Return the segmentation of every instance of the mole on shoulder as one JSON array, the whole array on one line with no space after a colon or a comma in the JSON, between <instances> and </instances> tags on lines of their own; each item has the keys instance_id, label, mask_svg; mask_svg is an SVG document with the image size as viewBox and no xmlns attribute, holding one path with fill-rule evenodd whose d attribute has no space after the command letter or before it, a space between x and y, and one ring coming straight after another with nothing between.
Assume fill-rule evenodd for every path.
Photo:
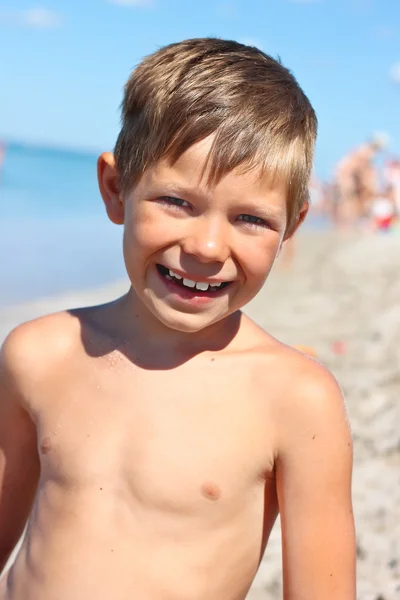
<instances>
[{"instance_id":1,"label":"mole on shoulder","mask_svg":"<svg viewBox=\"0 0 400 600\"><path fill-rule=\"evenodd\" d=\"M46 454L50 452L52 448L51 438L49 437L44 437L40 444L40 449L41 453Z\"/></svg>"},{"instance_id":2,"label":"mole on shoulder","mask_svg":"<svg viewBox=\"0 0 400 600\"><path fill-rule=\"evenodd\" d=\"M221 495L221 491L219 487L215 484L209 482L202 484L201 491L202 493L207 499L215 501L220 499Z\"/></svg>"}]
</instances>

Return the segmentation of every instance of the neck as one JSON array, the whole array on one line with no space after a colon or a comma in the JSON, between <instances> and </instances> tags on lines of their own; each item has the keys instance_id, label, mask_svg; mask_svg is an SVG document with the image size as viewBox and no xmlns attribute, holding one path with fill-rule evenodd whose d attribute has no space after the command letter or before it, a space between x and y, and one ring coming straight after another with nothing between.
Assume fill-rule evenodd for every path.
<instances>
[{"instance_id":1,"label":"neck","mask_svg":"<svg viewBox=\"0 0 400 600\"><path fill-rule=\"evenodd\" d=\"M184 362L197 355L204 352L217 352L229 346L235 338L240 326L241 312L237 311L224 319L197 332L189 333L171 329L158 320L147 308L137 296L132 287L128 293L113 304L113 329L124 343L124 345L134 349L135 362L165 365L166 361L171 364Z\"/></svg>"}]
</instances>

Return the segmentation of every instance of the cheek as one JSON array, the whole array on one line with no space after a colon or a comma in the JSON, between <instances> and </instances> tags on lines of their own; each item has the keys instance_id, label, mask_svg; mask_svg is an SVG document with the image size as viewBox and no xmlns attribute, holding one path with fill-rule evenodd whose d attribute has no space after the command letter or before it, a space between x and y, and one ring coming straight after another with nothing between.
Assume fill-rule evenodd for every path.
<instances>
[{"instance_id":1,"label":"cheek","mask_svg":"<svg viewBox=\"0 0 400 600\"><path fill-rule=\"evenodd\" d=\"M124 234L126 246L132 248L140 252L145 252L161 245L165 242L167 230L165 220L153 214L151 210L140 209L128 215L125 221L125 225Z\"/></svg>"},{"instance_id":2,"label":"cheek","mask_svg":"<svg viewBox=\"0 0 400 600\"><path fill-rule=\"evenodd\" d=\"M241 261L242 267L245 271L247 279L257 281L265 279L272 267L278 253L280 240L277 234L274 238L270 237L263 240L251 241L255 243L242 244Z\"/></svg>"}]
</instances>

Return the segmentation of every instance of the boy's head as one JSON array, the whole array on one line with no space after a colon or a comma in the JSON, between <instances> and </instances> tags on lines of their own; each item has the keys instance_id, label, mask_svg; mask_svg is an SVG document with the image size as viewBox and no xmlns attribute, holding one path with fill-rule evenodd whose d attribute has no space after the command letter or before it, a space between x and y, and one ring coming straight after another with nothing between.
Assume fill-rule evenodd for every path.
<instances>
[{"instance_id":1,"label":"boy's head","mask_svg":"<svg viewBox=\"0 0 400 600\"><path fill-rule=\"evenodd\" d=\"M146 58L136 69L127 84L123 104L123 122L114 155L103 155L99 162L100 188L111 220L124 225L124 251L126 267L136 294L159 321L176 330L194 332L220 321L246 304L258 293L270 271L284 238L290 236L307 213L308 203L308 186L317 124L313 109L291 74L279 63L256 49L232 42L215 39L197 39L171 45Z\"/></svg>"},{"instance_id":2,"label":"boy's head","mask_svg":"<svg viewBox=\"0 0 400 600\"><path fill-rule=\"evenodd\" d=\"M122 126L114 152L122 190L125 192L132 187L148 166L163 158L173 163L192 145L213 134L214 139L209 158L209 178L216 182L227 173L238 167L244 170L256 169L270 177L284 180L287 185L287 222L286 233L289 237L296 226L300 211L308 199L308 185L312 164L317 122L313 108L291 73L280 63L257 49L236 42L210 38L189 40L166 46L145 59L132 74L125 87L125 95L122 106Z\"/></svg>"}]
</instances>

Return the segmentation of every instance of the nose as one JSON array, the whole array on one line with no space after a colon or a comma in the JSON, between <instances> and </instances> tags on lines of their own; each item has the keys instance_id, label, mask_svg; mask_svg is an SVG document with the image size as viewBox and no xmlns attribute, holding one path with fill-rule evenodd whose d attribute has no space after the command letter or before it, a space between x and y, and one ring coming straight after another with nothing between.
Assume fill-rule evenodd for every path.
<instances>
[{"instance_id":1,"label":"nose","mask_svg":"<svg viewBox=\"0 0 400 600\"><path fill-rule=\"evenodd\" d=\"M185 253L196 257L201 262L217 262L224 263L228 258L230 254L228 237L229 236L226 225L219 219L203 216L192 220L190 228L182 243L182 247Z\"/></svg>"}]
</instances>

